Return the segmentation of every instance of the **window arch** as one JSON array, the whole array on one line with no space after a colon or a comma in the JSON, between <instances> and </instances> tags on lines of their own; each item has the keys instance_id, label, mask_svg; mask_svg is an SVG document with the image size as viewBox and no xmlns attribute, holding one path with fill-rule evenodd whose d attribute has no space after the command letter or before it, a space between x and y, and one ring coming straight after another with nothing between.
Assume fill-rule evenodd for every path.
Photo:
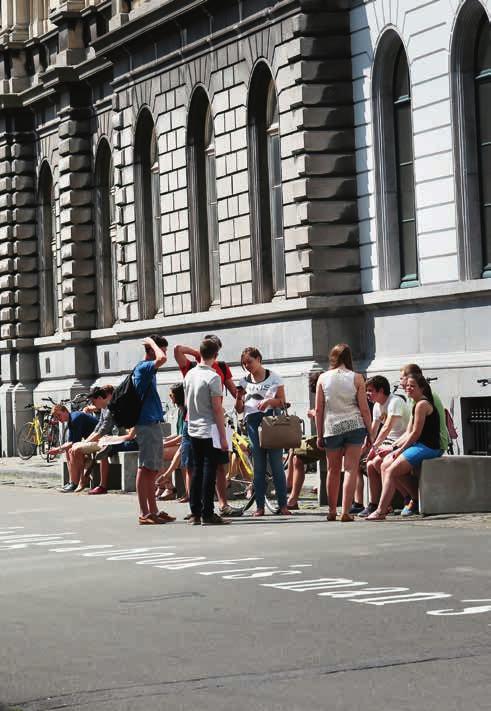
<instances>
[{"instance_id":1,"label":"window arch","mask_svg":"<svg viewBox=\"0 0 491 711\"><path fill-rule=\"evenodd\" d=\"M481 4L476 0L469 0L463 5L454 28L451 55L451 65L454 142L455 148L459 246L459 271L461 280L491 276L491 176L491 137L489 129L489 113L491 105L491 34L488 19Z\"/></svg>"},{"instance_id":2,"label":"window arch","mask_svg":"<svg viewBox=\"0 0 491 711\"><path fill-rule=\"evenodd\" d=\"M54 187L53 179L50 167L44 162L39 173L37 206L38 212L38 247L39 281L40 325L40 336L46 336L53 335L58 328L59 323L58 308L57 267L56 222Z\"/></svg>"},{"instance_id":3,"label":"window arch","mask_svg":"<svg viewBox=\"0 0 491 711\"><path fill-rule=\"evenodd\" d=\"M412 128L410 79L406 53L401 41L396 32L388 31L382 39L375 58L373 78L373 110L375 139L377 210L379 241L379 267L381 288L386 289L413 286L418 283L418 264L414 174L413 132Z\"/></svg>"},{"instance_id":4,"label":"window arch","mask_svg":"<svg viewBox=\"0 0 491 711\"><path fill-rule=\"evenodd\" d=\"M194 92L189 111L188 134L187 142L188 148L188 197L190 212L191 256L192 304L194 311L203 311L220 304L220 263L216 176L215 139L212 113L208 98L204 90L200 86Z\"/></svg>"},{"instance_id":5,"label":"window arch","mask_svg":"<svg viewBox=\"0 0 491 711\"><path fill-rule=\"evenodd\" d=\"M110 146L107 140L102 139L97 150L95 166L95 188L94 201L95 205L96 251L97 309L97 320L99 329L112 326L116 319L118 298L117 289L117 263L114 206L114 189L113 166Z\"/></svg>"},{"instance_id":6,"label":"window arch","mask_svg":"<svg viewBox=\"0 0 491 711\"><path fill-rule=\"evenodd\" d=\"M138 293L140 318L147 319L152 318L159 312L163 312L162 244L161 235L160 186L160 176L157 138L154 123L150 113L147 109L142 109L138 120L135 137L135 205L138 277Z\"/></svg>"},{"instance_id":7,"label":"window arch","mask_svg":"<svg viewBox=\"0 0 491 711\"><path fill-rule=\"evenodd\" d=\"M253 265L253 292L255 302L266 302L285 295L285 270L281 157L278 102L275 84L270 71L265 63L261 61L255 69L250 85L248 106L250 193L251 199L251 228L253 247L252 253Z\"/></svg>"}]
</instances>

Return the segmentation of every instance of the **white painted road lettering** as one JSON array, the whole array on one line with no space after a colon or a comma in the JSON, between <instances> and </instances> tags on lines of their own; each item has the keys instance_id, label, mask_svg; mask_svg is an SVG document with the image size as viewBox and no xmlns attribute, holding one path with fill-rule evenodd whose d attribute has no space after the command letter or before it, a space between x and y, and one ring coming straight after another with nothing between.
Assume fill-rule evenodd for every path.
<instances>
[{"instance_id":1,"label":"white painted road lettering","mask_svg":"<svg viewBox=\"0 0 491 711\"><path fill-rule=\"evenodd\" d=\"M34 546L52 547L46 552L60 554L76 554L85 557L133 563L171 571L213 567L215 569L195 570L196 574L204 576L218 576L227 581L260 580L265 578L295 576L305 574L300 568L312 567L311 563L289 564L286 570L276 565L254 565L266 559L262 557L249 557L218 559L210 559L205 555L183 556L175 553L176 546L170 545L128 548L116 548L111 544L84 544L82 540L70 538L75 532L51 533L25 533L24 527L8 527L0 531L0 551L19 551ZM311 579L261 583L260 586L286 592L313 593L320 598L345 601L377 606L414 603L425 603L453 597L450 593L440 592L412 591L408 588L393 585L372 587L365 581L358 581L343 577L321 577ZM491 613L491 604L491 599L469 599L460 601L467 605L461 609L453 608L426 611L426 614L438 617L453 617ZM243 563L254 564L243 567Z\"/></svg>"}]
</instances>

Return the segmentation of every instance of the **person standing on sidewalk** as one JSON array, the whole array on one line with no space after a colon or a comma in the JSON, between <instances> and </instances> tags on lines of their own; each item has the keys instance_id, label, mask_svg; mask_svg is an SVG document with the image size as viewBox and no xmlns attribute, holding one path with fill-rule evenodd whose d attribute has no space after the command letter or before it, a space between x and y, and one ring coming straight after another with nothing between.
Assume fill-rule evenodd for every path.
<instances>
[{"instance_id":1,"label":"person standing on sidewalk","mask_svg":"<svg viewBox=\"0 0 491 711\"><path fill-rule=\"evenodd\" d=\"M163 439L162 424L164 420L164 414L161 401L157 389L156 372L166 361L167 341L163 336L156 335L144 338L145 358L136 365L133 373L133 382L142 404L135 428L139 449L139 463L136 481L136 488L140 509L139 524L144 525L165 523L176 519L163 512L158 511L155 494L155 482L162 464L163 456Z\"/></svg>"},{"instance_id":2,"label":"person standing on sidewalk","mask_svg":"<svg viewBox=\"0 0 491 711\"><path fill-rule=\"evenodd\" d=\"M219 506L219 515L228 517L236 515L240 515L240 511L234 509L228 504L227 491L227 475L229 459L229 452L220 452L216 478L216 490ZM184 376L201 361L200 351L189 346L177 344L174 349L174 356L183 376ZM237 389L233 379L231 370L226 362L216 359L213 364L213 368L220 378L222 383L222 387L235 399L237 394ZM205 340L214 340L217 344L219 351L222 349L222 342L218 336L211 334L204 337ZM190 360L188 356L190 356L195 360Z\"/></svg>"},{"instance_id":3,"label":"person standing on sidewalk","mask_svg":"<svg viewBox=\"0 0 491 711\"><path fill-rule=\"evenodd\" d=\"M188 414L188 429L193 451L193 471L190 494L191 517L188 521L194 525L221 525L228 523L214 512L214 495L219 458L222 452L228 452L228 445L226 437L222 399L222 381L213 367L219 351L217 341L210 339L204 339L200 346L200 362L188 372L184 380L185 397ZM213 436L215 428L215 443Z\"/></svg>"}]
</instances>

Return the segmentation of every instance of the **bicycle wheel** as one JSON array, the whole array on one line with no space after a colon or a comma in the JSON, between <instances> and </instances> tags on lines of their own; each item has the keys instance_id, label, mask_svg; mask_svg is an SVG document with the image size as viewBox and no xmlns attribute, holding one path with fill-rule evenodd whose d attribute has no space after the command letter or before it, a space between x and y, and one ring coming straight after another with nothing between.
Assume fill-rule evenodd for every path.
<instances>
[{"instance_id":1,"label":"bicycle wheel","mask_svg":"<svg viewBox=\"0 0 491 711\"><path fill-rule=\"evenodd\" d=\"M255 500L251 478L252 467L248 454L242 453L242 458L233 452L231 460L231 466L233 470L233 474L228 478L229 484L233 488L231 493L235 500L232 508L239 512L243 513L251 507Z\"/></svg>"},{"instance_id":2,"label":"bicycle wheel","mask_svg":"<svg viewBox=\"0 0 491 711\"><path fill-rule=\"evenodd\" d=\"M53 423L49 422L46 426L43 432L43 440L41 448L42 450L42 454L46 456L47 463L48 462L52 461L58 457L58 454L48 454L49 450L59 446L60 442L59 428L58 423Z\"/></svg>"},{"instance_id":3,"label":"bicycle wheel","mask_svg":"<svg viewBox=\"0 0 491 711\"><path fill-rule=\"evenodd\" d=\"M279 507L277 503L274 499L274 485L273 478L271 473L268 468L266 475L266 483L265 506L271 513L276 514L279 512Z\"/></svg>"},{"instance_id":4,"label":"bicycle wheel","mask_svg":"<svg viewBox=\"0 0 491 711\"><path fill-rule=\"evenodd\" d=\"M35 428L33 422L27 422L21 428L17 436L17 450L19 457L24 460L28 460L36 453L37 449Z\"/></svg>"}]
</instances>

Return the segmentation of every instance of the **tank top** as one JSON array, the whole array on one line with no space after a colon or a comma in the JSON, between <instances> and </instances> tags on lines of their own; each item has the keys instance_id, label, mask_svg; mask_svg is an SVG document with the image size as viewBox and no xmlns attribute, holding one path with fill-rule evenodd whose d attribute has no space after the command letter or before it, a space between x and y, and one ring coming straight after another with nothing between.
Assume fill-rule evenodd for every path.
<instances>
[{"instance_id":1,"label":"tank top","mask_svg":"<svg viewBox=\"0 0 491 711\"><path fill-rule=\"evenodd\" d=\"M432 413L426 416L422 430L418 441L423 444L432 449L439 450L440 448L440 420L438 412L435 406L432 405L433 409ZM414 404L412 412L413 422L414 420L414 415L416 404ZM422 398L425 400L431 404L433 404L426 398Z\"/></svg>"},{"instance_id":2,"label":"tank top","mask_svg":"<svg viewBox=\"0 0 491 711\"><path fill-rule=\"evenodd\" d=\"M325 400L324 423L324 436L334 436L365 427L358 404L355 383L355 373L349 370L341 369L333 369L322 374L319 379L324 395Z\"/></svg>"}]
</instances>

